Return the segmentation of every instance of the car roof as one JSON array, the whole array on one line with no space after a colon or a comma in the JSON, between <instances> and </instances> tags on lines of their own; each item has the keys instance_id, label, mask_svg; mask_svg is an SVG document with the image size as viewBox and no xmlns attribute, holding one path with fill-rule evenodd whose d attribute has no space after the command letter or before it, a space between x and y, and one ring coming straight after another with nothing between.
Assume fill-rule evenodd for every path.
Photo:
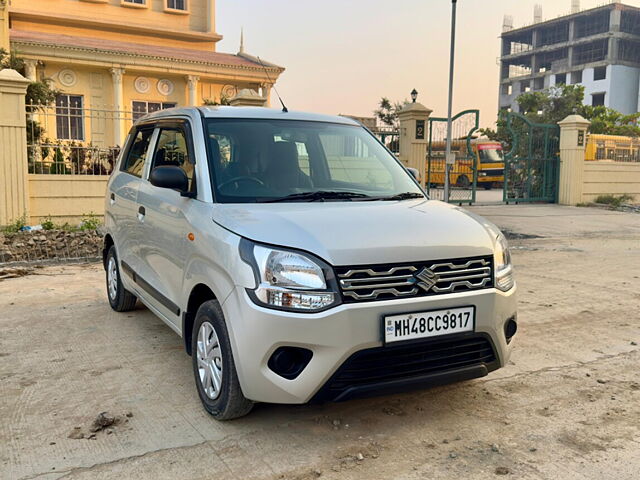
<instances>
[{"instance_id":1,"label":"car roof","mask_svg":"<svg viewBox=\"0 0 640 480\"><path fill-rule=\"evenodd\" d=\"M268 119L323 122L360 126L359 122L347 117L319 114L315 113L294 111L284 112L279 109L275 109L259 107L208 106L203 107L180 107L157 111L144 116L139 120L143 120L159 119L176 116L180 116L212 118L261 119Z\"/></svg>"}]
</instances>

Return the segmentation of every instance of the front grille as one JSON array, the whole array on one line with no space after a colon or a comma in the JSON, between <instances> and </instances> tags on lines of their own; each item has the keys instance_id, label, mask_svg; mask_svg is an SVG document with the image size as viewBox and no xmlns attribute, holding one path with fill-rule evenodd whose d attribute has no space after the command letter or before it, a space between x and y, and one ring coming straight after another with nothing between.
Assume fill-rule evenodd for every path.
<instances>
[{"instance_id":1,"label":"front grille","mask_svg":"<svg viewBox=\"0 0 640 480\"><path fill-rule=\"evenodd\" d=\"M385 382L411 381L421 377L426 378L431 375L482 365L487 367L485 372L497 369L497 359L492 344L486 336L479 334L463 337L433 340L405 345L380 347L357 352L347 359L315 397L320 400L333 400L343 398L351 392L362 391L376 391L372 386L379 385L383 391Z\"/></svg>"},{"instance_id":2,"label":"front grille","mask_svg":"<svg viewBox=\"0 0 640 480\"><path fill-rule=\"evenodd\" d=\"M350 267L337 267L336 272L340 287L345 303L413 297L459 292L493 287L493 260L491 256L393 265L356 266Z\"/></svg>"}]
</instances>

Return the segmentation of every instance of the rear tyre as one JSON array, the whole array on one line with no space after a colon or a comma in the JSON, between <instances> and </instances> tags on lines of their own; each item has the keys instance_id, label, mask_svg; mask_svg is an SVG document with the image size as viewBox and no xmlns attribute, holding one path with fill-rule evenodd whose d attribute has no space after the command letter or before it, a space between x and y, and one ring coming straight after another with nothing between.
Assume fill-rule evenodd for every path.
<instances>
[{"instance_id":1,"label":"rear tyre","mask_svg":"<svg viewBox=\"0 0 640 480\"><path fill-rule=\"evenodd\" d=\"M457 186L461 188L467 188L470 186L470 182L469 178L465 175L461 175L457 178L456 185Z\"/></svg>"},{"instance_id":2,"label":"rear tyre","mask_svg":"<svg viewBox=\"0 0 640 480\"><path fill-rule=\"evenodd\" d=\"M135 308L137 297L132 293L125 289L121 280L120 271L115 246L112 245L107 253L106 264L106 278L107 294L111 308L116 311L121 312L131 311Z\"/></svg>"},{"instance_id":3,"label":"rear tyre","mask_svg":"<svg viewBox=\"0 0 640 480\"><path fill-rule=\"evenodd\" d=\"M253 407L253 402L245 398L241 389L236 370L228 332L221 307L215 299L203 303L197 311L192 332L191 344L192 350L192 362L197 390L202 403L206 411L218 420L229 420L243 416L249 413Z\"/></svg>"}]
</instances>

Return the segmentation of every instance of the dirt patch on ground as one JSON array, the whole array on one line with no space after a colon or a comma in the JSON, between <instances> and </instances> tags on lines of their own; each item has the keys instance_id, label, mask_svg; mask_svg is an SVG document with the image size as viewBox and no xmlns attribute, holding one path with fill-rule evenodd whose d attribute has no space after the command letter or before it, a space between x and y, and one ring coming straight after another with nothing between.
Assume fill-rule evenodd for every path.
<instances>
[{"instance_id":1,"label":"dirt patch on ground","mask_svg":"<svg viewBox=\"0 0 640 480\"><path fill-rule=\"evenodd\" d=\"M498 478L591 480L596 479L637 480L640 463L637 446L640 439L640 311L640 276L634 267L640 263L638 215L570 209L583 216L517 218L503 226L499 216L490 220L513 231L526 232L528 224L546 238L518 241L526 248L513 250L519 293L519 328L510 365L481 379L407 394L333 404L293 406L257 405L252 415L230 422L216 422L203 411L195 390L190 358L185 354L181 339L149 311L141 307L125 315L112 312L107 303L102 265L49 267L35 275L0 281L0 423L0 479L163 479L279 480L462 479L484 480ZM115 422L91 433L92 425L102 411ZM77 428L83 439L67 438Z\"/></svg>"}]
</instances>

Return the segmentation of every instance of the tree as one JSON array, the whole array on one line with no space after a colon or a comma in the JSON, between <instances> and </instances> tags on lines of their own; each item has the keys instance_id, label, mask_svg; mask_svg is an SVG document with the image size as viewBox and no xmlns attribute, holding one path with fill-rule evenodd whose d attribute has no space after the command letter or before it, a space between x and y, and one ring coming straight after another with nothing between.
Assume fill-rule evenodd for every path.
<instances>
[{"instance_id":1,"label":"tree","mask_svg":"<svg viewBox=\"0 0 640 480\"><path fill-rule=\"evenodd\" d=\"M584 87L580 85L559 85L540 91L523 93L516 99L521 113L531 121L535 123L555 124L572 114L578 114L591 121L590 132L614 135L640 136L640 128L637 124L640 120L640 113L625 115L608 107L584 105ZM506 122L502 114L496 123L497 129L481 129L480 132L492 139L509 143L510 135L506 128Z\"/></svg>"},{"instance_id":2,"label":"tree","mask_svg":"<svg viewBox=\"0 0 640 480\"><path fill-rule=\"evenodd\" d=\"M396 102L392 103L386 96L381 98L378 108L374 112L375 117L384 125L392 127L398 127L398 112L408 103L406 100L403 102Z\"/></svg>"},{"instance_id":3,"label":"tree","mask_svg":"<svg viewBox=\"0 0 640 480\"><path fill-rule=\"evenodd\" d=\"M58 95L63 92L52 87L52 80L49 78L43 78L43 79L33 82L28 85L25 100L27 105L38 105L47 106L53 103ZM24 76L25 72L25 62L13 50L10 54L4 49L0 49L0 70L5 69L14 69Z\"/></svg>"},{"instance_id":4,"label":"tree","mask_svg":"<svg viewBox=\"0 0 640 480\"><path fill-rule=\"evenodd\" d=\"M223 93L221 93L219 102L214 99L207 98L203 99L203 105L208 106L226 106L230 105L230 101L228 97Z\"/></svg>"}]
</instances>

